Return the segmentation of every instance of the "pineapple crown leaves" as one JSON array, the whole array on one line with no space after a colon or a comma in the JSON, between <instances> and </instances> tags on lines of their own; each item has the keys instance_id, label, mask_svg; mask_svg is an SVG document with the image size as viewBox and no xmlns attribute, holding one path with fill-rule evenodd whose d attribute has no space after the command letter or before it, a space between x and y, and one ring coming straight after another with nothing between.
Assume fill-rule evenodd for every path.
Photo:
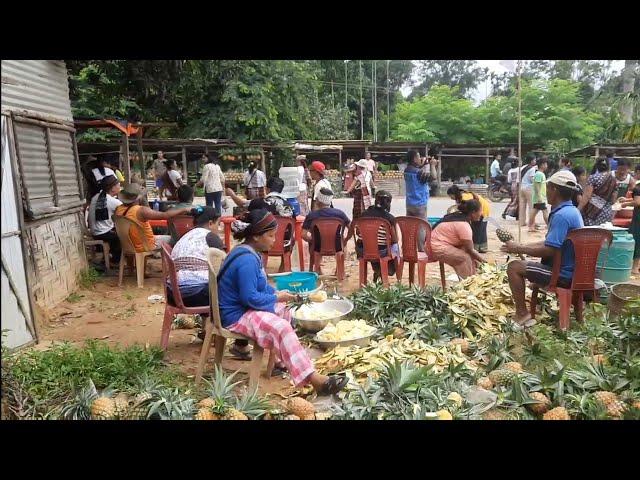
<instances>
[{"instance_id":1,"label":"pineapple crown leaves","mask_svg":"<svg viewBox=\"0 0 640 480\"><path fill-rule=\"evenodd\" d=\"M211 399L212 397L216 403L216 410L223 410L228 406L234 402L236 398L233 392L236 387L242 383L241 381L233 382L232 381L238 372L234 372L229 375L226 374L220 365L216 365L212 381L205 380L205 384L210 392Z\"/></svg>"},{"instance_id":2,"label":"pineapple crown leaves","mask_svg":"<svg viewBox=\"0 0 640 480\"><path fill-rule=\"evenodd\" d=\"M193 399L180 394L178 389L163 388L158 391L158 399L151 402L148 417L152 418L157 417L162 420L185 420L192 419L195 412L195 403Z\"/></svg>"},{"instance_id":3,"label":"pineapple crown leaves","mask_svg":"<svg viewBox=\"0 0 640 480\"><path fill-rule=\"evenodd\" d=\"M69 420L87 420L91 419L91 404L99 395L94 383L91 378L89 379L86 386L81 389L76 395L74 402L64 407L61 412L62 418Z\"/></svg>"},{"instance_id":4,"label":"pineapple crown leaves","mask_svg":"<svg viewBox=\"0 0 640 480\"><path fill-rule=\"evenodd\" d=\"M383 381L390 392L395 393L415 391L419 388L420 382L428 376L432 370L432 366L428 366L416 368L414 363L406 362L401 363L397 358L393 363L385 359L383 363L384 374Z\"/></svg>"},{"instance_id":5,"label":"pineapple crown leaves","mask_svg":"<svg viewBox=\"0 0 640 480\"><path fill-rule=\"evenodd\" d=\"M272 409L272 406L268 399L264 397L260 397L257 392L257 387L241 396L236 398L235 408L243 413L252 419L257 419L263 416Z\"/></svg>"}]
</instances>

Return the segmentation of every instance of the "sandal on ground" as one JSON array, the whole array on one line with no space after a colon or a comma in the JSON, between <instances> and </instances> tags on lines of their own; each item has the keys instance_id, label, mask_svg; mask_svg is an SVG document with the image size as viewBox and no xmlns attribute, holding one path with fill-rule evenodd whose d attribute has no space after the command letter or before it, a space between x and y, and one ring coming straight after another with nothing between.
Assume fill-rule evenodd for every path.
<instances>
[{"instance_id":1,"label":"sandal on ground","mask_svg":"<svg viewBox=\"0 0 640 480\"><path fill-rule=\"evenodd\" d=\"M336 394L340 391L346 386L348 382L348 378L343 375L330 375L328 379L317 393L323 396Z\"/></svg>"},{"instance_id":2,"label":"sandal on ground","mask_svg":"<svg viewBox=\"0 0 640 480\"><path fill-rule=\"evenodd\" d=\"M234 343L229 349L229 353L231 353L237 360L246 361L251 360L251 353L249 352L241 351Z\"/></svg>"},{"instance_id":3,"label":"sandal on ground","mask_svg":"<svg viewBox=\"0 0 640 480\"><path fill-rule=\"evenodd\" d=\"M281 377L286 374L288 373L288 371L285 367L275 366L274 367L271 374L272 377Z\"/></svg>"}]
</instances>

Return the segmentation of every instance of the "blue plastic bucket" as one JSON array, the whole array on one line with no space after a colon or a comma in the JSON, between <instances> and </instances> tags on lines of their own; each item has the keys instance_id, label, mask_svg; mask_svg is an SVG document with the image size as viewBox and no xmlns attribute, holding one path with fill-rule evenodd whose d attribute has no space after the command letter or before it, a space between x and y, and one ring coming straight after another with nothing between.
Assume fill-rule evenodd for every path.
<instances>
[{"instance_id":1,"label":"blue plastic bucket","mask_svg":"<svg viewBox=\"0 0 640 480\"><path fill-rule=\"evenodd\" d=\"M288 290L294 292L301 292L313 290L317 287L318 274L314 272L292 272L292 273L285 275L273 277L276 284L276 288L279 290Z\"/></svg>"}]
</instances>

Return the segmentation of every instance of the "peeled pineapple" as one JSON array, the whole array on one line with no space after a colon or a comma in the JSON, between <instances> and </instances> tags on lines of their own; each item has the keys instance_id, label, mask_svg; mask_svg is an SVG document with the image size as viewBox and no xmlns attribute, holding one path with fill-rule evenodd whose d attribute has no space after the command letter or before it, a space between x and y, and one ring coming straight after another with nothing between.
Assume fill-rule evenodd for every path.
<instances>
[{"instance_id":1,"label":"peeled pineapple","mask_svg":"<svg viewBox=\"0 0 640 480\"><path fill-rule=\"evenodd\" d=\"M459 393L455 392L451 392L447 397L447 400L452 402L458 406L461 406L463 402L463 398Z\"/></svg>"},{"instance_id":2,"label":"peeled pineapple","mask_svg":"<svg viewBox=\"0 0 640 480\"><path fill-rule=\"evenodd\" d=\"M550 410L543 415L543 420L571 420L571 419L567 411L564 407L557 407Z\"/></svg>"},{"instance_id":3,"label":"peeled pineapple","mask_svg":"<svg viewBox=\"0 0 640 480\"><path fill-rule=\"evenodd\" d=\"M453 418L450 412L446 410L440 410L436 412L436 413L438 417L438 420L453 420Z\"/></svg>"},{"instance_id":4,"label":"peeled pineapple","mask_svg":"<svg viewBox=\"0 0 640 480\"><path fill-rule=\"evenodd\" d=\"M321 303L327 300L328 297L326 291L320 290L309 295L309 300L316 303Z\"/></svg>"},{"instance_id":5,"label":"peeled pineapple","mask_svg":"<svg viewBox=\"0 0 640 480\"><path fill-rule=\"evenodd\" d=\"M91 405L91 418L94 420L114 420L116 417L116 405L114 399L109 397L101 396L96 398Z\"/></svg>"},{"instance_id":6,"label":"peeled pineapple","mask_svg":"<svg viewBox=\"0 0 640 480\"><path fill-rule=\"evenodd\" d=\"M531 411L537 414L542 414L546 413L551 405L551 401L547 396L540 392L533 392L529 394L532 399L537 401L539 403L533 404L529 404L528 406Z\"/></svg>"}]
</instances>

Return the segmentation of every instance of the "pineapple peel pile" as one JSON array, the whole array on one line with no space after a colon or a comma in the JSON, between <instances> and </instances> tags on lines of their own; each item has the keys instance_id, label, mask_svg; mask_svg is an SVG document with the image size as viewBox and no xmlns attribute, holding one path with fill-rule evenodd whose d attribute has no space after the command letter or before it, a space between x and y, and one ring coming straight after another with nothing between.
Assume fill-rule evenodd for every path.
<instances>
[{"instance_id":1,"label":"pineapple peel pile","mask_svg":"<svg viewBox=\"0 0 640 480\"><path fill-rule=\"evenodd\" d=\"M451 362L455 364L466 363L468 367L473 369L477 368L461 353L460 345L432 346L420 340L398 339L389 335L378 341L374 341L367 347L350 346L334 348L315 360L315 366L318 371L323 374L342 372L350 372L353 377L360 378L366 378L370 373L377 377L377 371L384 366L384 361L411 361L420 365L433 365L434 371L440 372Z\"/></svg>"},{"instance_id":2,"label":"pineapple peel pile","mask_svg":"<svg viewBox=\"0 0 640 480\"><path fill-rule=\"evenodd\" d=\"M357 339L369 336L376 331L376 328L369 325L363 320L342 320L334 324L330 323L317 334L317 338L322 341L343 341Z\"/></svg>"},{"instance_id":3,"label":"pineapple peel pile","mask_svg":"<svg viewBox=\"0 0 640 480\"><path fill-rule=\"evenodd\" d=\"M451 288L446 295L455 323L459 325L468 338L474 338L474 333L480 337L500 331L503 324L516 313L505 267L488 264L483 264L476 275L470 276ZM543 311L539 318L543 320L549 316ZM527 288L526 297L530 299L531 291Z\"/></svg>"}]
</instances>

